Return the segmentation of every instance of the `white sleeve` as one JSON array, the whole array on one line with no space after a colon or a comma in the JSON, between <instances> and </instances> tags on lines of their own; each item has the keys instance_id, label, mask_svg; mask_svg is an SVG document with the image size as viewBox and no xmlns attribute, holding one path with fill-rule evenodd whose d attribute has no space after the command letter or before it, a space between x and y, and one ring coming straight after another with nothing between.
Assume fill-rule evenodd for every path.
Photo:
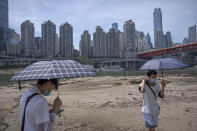
<instances>
[{"instance_id":1,"label":"white sleeve","mask_svg":"<svg viewBox=\"0 0 197 131\"><path fill-rule=\"evenodd\" d=\"M36 124L44 123L49 122L49 114L48 107L48 103L44 101L42 101L38 103L35 108L35 118Z\"/></svg>"},{"instance_id":2,"label":"white sleeve","mask_svg":"<svg viewBox=\"0 0 197 131\"><path fill-rule=\"evenodd\" d=\"M49 122L45 122L43 123L37 124L38 131L51 131L52 128L55 122L56 115L54 113L50 113L49 118L50 116L50 118Z\"/></svg>"}]
</instances>

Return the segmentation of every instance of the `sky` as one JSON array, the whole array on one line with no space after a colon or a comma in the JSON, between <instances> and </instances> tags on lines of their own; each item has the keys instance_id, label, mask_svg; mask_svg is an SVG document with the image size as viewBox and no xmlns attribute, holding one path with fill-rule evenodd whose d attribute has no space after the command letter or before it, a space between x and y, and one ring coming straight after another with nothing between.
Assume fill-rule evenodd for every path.
<instances>
[{"instance_id":1,"label":"sky","mask_svg":"<svg viewBox=\"0 0 197 131\"><path fill-rule=\"evenodd\" d=\"M35 36L41 36L41 24L46 21L50 20L56 24L56 30L59 35L59 26L65 22L69 22L73 27L73 33L74 47L79 50L79 42L81 35L84 30L88 30L91 35L91 39L93 39L92 35L95 31L97 25L101 26L107 33L111 27L111 24L115 22L118 23L119 29L123 32L123 25L126 20L132 19L135 23L137 31L142 31L150 34L152 43L154 42L153 31L153 14L154 8L161 8L162 13L163 25L163 32L171 31L173 42L182 42L184 38L188 36L188 27L192 26L197 23L197 0L9 0L9 26L14 29L20 34L20 26L23 21L28 20L34 23L35 29Z\"/></svg>"}]
</instances>

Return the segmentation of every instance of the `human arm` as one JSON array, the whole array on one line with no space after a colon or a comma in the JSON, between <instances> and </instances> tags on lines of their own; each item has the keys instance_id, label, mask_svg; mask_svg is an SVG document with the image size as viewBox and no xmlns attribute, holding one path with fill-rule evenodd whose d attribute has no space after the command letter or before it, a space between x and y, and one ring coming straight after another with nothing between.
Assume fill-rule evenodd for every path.
<instances>
[{"instance_id":1,"label":"human arm","mask_svg":"<svg viewBox=\"0 0 197 131\"><path fill-rule=\"evenodd\" d=\"M159 97L164 98L164 94L166 85L166 82L162 81L161 84L162 88L160 92L159 93Z\"/></svg>"},{"instance_id":2,"label":"human arm","mask_svg":"<svg viewBox=\"0 0 197 131\"><path fill-rule=\"evenodd\" d=\"M146 92L145 91L145 80L142 80L141 84L139 86L139 91L142 93Z\"/></svg>"}]
</instances>

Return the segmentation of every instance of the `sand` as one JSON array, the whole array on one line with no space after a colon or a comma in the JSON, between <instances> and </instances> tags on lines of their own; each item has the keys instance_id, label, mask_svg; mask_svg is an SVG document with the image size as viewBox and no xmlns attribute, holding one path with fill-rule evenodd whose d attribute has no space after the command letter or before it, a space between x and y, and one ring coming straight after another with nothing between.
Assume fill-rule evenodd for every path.
<instances>
[{"instance_id":1,"label":"sand","mask_svg":"<svg viewBox=\"0 0 197 131\"><path fill-rule=\"evenodd\" d=\"M145 127L141 111L142 99L142 94L138 92L138 80L144 76L116 77L107 77L79 78L68 80L62 80L59 87L60 93L60 97L63 101L63 105L62 107L65 111L61 113L60 118L58 115L53 131L143 131L147 130ZM161 112L159 118L159 124L156 130L161 131L197 131L197 76L181 75L169 75L165 77L168 82L165 93L165 98L158 101L161 108ZM18 89L18 85L9 85L11 86L0 87L0 130L11 131L20 131L19 120L19 102L21 93L28 89L29 85L30 84L22 85L26 87L20 91ZM58 93L54 91L50 96L46 97L50 104L54 100Z\"/></svg>"}]
</instances>

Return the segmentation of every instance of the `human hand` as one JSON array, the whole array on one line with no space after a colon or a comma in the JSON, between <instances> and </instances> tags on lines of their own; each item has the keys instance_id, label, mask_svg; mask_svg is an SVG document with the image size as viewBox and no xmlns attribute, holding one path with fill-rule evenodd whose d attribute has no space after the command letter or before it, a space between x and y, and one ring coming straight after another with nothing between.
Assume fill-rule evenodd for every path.
<instances>
[{"instance_id":1,"label":"human hand","mask_svg":"<svg viewBox=\"0 0 197 131\"><path fill-rule=\"evenodd\" d=\"M145 84L148 80L148 78L146 76L143 80L142 78L142 83Z\"/></svg>"},{"instance_id":2,"label":"human hand","mask_svg":"<svg viewBox=\"0 0 197 131\"><path fill-rule=\"evenodd\" d=\"M166 87L166 82L162 81L161 84L163 88Z\"/></svg>"},{"instance_id":3,"label":"human hand","mask_svg":"<svg viewBox=\"0 0 197 131\"><path fill-rule=\"evenodd\" d=\"M54 100L53 105L53 109L52 109L54 113L57 113L60 108L62 104L62 102L60 98L58 97Z\"/></svg>"}]
</instances>

